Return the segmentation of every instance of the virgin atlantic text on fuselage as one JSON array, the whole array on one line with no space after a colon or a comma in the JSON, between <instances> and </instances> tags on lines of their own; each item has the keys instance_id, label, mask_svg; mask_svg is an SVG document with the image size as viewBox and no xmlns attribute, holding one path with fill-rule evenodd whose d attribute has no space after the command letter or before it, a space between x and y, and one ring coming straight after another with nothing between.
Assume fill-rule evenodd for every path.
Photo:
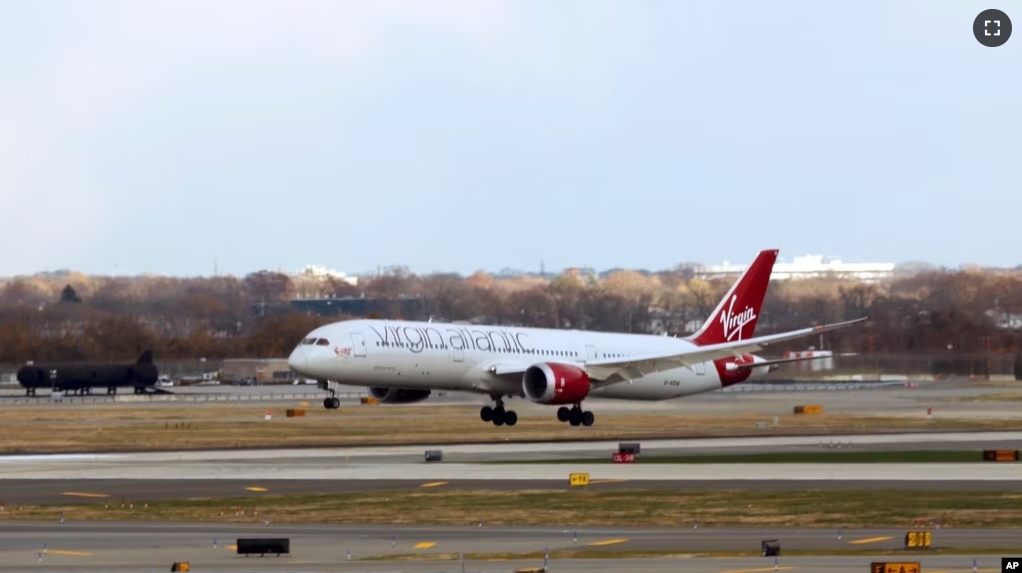
<instances>
[{"instance_id":1,"label":"virgin atlantic text on fuselage","mask_svg":"<svg viewBox=\"0 0 1022 573\"><path fill-rule=\"evenodd\" d=\"M402 345L414 353L419 353L426 349L445 349L449 346L455 349L464 350L496 351L530 353L533 349L525 347L521 338L529 338L527 333L487 329L473 329L453 327L444 329L446 336L436 327L385 326L382 334L375 326L369 326L377 337L380 344L384 346Z\"/></svg>"}]
</instances>

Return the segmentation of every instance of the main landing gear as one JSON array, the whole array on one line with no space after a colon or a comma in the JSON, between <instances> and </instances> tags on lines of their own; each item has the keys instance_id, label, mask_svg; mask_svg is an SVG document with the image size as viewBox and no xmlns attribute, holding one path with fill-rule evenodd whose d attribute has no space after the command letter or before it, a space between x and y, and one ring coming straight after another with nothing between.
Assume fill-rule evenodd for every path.
<instances>
[{"instance_id":1,"label":"main landing gear","mask_svg":"<svg viewBox=\"0 0 1022 573\"><path fill-rule=\"evenodd\" d=\"M583 411L580 404L575 404L572 408L564 407L559 408L557 414L558 420L562 422L569 422L571 426L578 426L580 425L588 427L593 425L595 418L594 414L590 411Z\"/></svg>"},{"instance_id":2,"label":"main landing gear","mask_svg":"<svg viewBox=\"0 0 1022 573\"><path fill-rule=\"evenodd\" d=\"M323 404L326 409L338 409L340 403L339 399L334 396L334 392L335 391L331 390L331 396L324 399Z\"/></svg>"},{"instance_id":3,"label":"main landing gear","mask_svg":"<svg viewBox=\"0 0 1022 573\"><path fill-rule=\"evenodd\" d=\"M495 407L485 406L481 409L480 414L482 421L487 422L491 422L497 426L505 425L510 426L514 426L517 422L517 415L515 411L511 410L505 410L502 397L498 395L490 395L495 402Z\"/></svg>"}]
</instances>

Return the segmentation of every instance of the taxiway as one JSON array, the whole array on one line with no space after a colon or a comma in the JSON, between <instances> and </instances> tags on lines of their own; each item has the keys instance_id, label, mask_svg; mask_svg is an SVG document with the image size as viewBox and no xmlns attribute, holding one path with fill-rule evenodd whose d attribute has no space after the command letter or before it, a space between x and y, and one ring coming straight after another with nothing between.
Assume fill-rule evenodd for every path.
<instances>
[{"instance_id":1,"label":"taxiway","mask_svg":"<svg viewBox=\"0 0 1022 573\"><path fill-rule=\"evenodd\" d=\"M397 571L420 572L461 570L460 554L468 555L464 570L495 572L542 565L542 556L548 551L556 556L549 563L551 571L635 571L639 572L688 571L747 573L773 570L774 558L692 557L701 551L759 551L761 540L778 540L782 550L778 570L797 570L801 572L866 571L871 560L923 561L927 573L938 567L954 569L973 564L970 556L927 556L921 553L882 557L785 557L784 550L837 551L855 549L886 551L902 548L905 530L845 530L695 529L633 529L550 527L447 527L268 525L67 522L62 524L0 523L0 557L6 567L37 568L41 562L47 570L118 571L164 568L176 561L189 561L193 571ZM984 548L1018 546L1019 532L1012 530L941 530L933 533L933 547ZM291 556L259 558L236 555L236 539L252 537L288 538L291 543ZM644 559L599 559L599 552L666 552L674 558ZM594 559L578 560L556 559L557 551L587 551ZM999 567L999 556L976 556L978 567ZM531 554L529 559L510 559Z\"/></svg>"}]
</instances>

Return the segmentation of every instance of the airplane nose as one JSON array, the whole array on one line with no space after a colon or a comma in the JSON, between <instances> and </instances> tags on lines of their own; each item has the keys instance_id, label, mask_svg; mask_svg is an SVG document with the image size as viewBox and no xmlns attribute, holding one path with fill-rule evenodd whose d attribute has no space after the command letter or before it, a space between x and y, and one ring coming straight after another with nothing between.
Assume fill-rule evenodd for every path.
<instances>
[{"instance_id":1,"label":"airplane nose","mask_svg":"<svg viewBox=\"0 0 1022 573\"><path fill-rule=\"evenodd\" d=\"M296 372L303 373L307 365L307 359L303 350L299 349L295 349L289 357L287 362L289 367Z\"/></svg>"}]
</instances>

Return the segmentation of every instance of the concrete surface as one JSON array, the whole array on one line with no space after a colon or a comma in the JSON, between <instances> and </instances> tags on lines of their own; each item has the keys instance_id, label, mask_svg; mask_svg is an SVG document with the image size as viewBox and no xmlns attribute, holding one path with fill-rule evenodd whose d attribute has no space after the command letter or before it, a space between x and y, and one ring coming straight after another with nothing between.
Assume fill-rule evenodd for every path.
<instances>
[{"instance_id":1,"label":"concrete surface","mask_svg":"<svg viewBox=\"0 0 1022 573\"><path fill-rule=\"evenodd\" d=\"M372 448L275 449L101 454L13 455L0 457L0 479L164 479L171 467L176 479L272 480L277 479L319 480L492 480L566 480L569 473L588 473L593 480L663 481L800 480L807 482L818 480L941 481L1009 481L1022 479L1022 464L954 463L901 464L893 463L854 464L840 463L776 464L677 464L544 463L500 464L468 463L423 463L424 447L395 446ZM611 453L618 446L618 441L547 444L490 444L446 446L440 449L449 455L482 453L519 459L534 451L558 452L575 457L584 451ZM1022 437L1020 432L960 433L848 436L835 439L853 443L904 443L976 442L985 437L990 444L1014 444ZM667 440L643 445L644 453L666 448L681 450L693 445L704 448L711 444L723 452L730 447L759 447L761 452L777 446L818 445L820 437L763 437L690 440ZM421 461L394 461L395 456L414 456Z\"/></svg>"},{"instance_id":2,"label":"concrete surface","mask_svg":"<svg viewBox=\"0 0 1022 573\"><path fill-rule=\"evenodd\" d=\"M904 530L860 530L838 531L737 529L655 529L487 528L450 528L362 526L261 526L214 524L108 523L67 523L59 524L0 523L0 561L5 568L57 571L141 571L167 570L174 561L189 561L193 571L269 571L418 572L461 571L460 553L539 553L562 550L623 551L671 551L674 558L626 559L549 560L550 572L600 571L750 573L773 571L774 558L694 558L689 555L700 550L758 550L762 539L777 539L782 545L777 570L806 572L868 571L870 561L922 561L924 572L971 570L973 556L929 556L922 552L882 557L785 557L784 550L869 548L879 551L900 548ZM1018 531L966 531L942 530L933 532L933 546L989 548L996 545L1018 546ZM234 545L239 537L287 537L291 543L291 555L282 557L237 556ZM465 571L505 571L542 565L542 558L510 561L465 561ZM412 554L433 558L428 561L361 561L365 559ZM1000 556L974 556L983 571L999 570Z\"/></svg>"}]
</instances>

